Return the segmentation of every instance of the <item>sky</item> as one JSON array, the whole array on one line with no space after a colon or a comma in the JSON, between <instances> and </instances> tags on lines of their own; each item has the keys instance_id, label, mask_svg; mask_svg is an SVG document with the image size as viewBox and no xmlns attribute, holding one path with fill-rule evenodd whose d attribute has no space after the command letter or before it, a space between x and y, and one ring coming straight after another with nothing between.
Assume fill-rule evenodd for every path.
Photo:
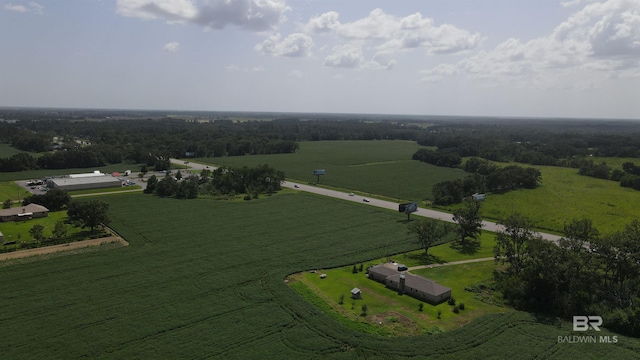
<instances>
[{"instance_id":1,"label":"sky","mask_svg":"<svg viewBox=\"0 0 640 360\"><path fill-rule=\"evenodd\" d=\"M607 118L640 119L640 0L388 0L0 0L0 106L225 111L252 111L484 116Z\"/></svg>"}]
</instances>

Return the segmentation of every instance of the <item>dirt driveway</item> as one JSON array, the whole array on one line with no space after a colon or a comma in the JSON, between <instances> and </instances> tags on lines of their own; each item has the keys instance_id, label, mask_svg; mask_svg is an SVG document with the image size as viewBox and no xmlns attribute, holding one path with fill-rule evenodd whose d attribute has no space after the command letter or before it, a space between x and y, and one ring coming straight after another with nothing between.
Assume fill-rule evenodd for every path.
<instances>
[{"instance_id":1,"label":"dirt driveway","mask_svg":"<svg viewBox=\"0 0 640 360\"><path fill-rule=\"evenodd\" d=\"M125 246L130 245L125 240L117 236L112 236L108 237L81 241L71 243L56 245L31 249L23 250L7 253L0 254L0 261L16 259L33 256L42 255L64 251L69 251L94 246L99 246L105 243L119 243Z\"/></svg>"}]
</instances>

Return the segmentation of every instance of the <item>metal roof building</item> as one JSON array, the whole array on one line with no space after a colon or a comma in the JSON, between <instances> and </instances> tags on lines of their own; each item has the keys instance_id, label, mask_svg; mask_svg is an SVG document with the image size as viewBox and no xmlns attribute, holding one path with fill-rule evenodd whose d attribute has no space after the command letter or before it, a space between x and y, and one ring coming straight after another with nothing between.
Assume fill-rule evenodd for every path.
<instances>
[{"instance_id":1,"label":"metal roof building","mask_svg":"<svg viewBox=\"0 0 640 360\"><path fill-rule=\"evenodd\" d=\"M48 179L47 183L50 188L58 188L66 191L83 190L116 187L121 187L122 183L119 179L110 175L102 174L100 175L94 175L86 177L56 177Z\"/></svg>"}]
</instances>

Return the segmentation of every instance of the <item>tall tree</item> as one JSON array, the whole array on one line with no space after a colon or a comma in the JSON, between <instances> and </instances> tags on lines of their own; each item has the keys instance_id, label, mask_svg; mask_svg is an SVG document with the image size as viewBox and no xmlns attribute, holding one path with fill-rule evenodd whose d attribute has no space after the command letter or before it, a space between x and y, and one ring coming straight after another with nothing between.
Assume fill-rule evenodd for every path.
<instances>
[{"instance_id":1,"label":"tall tree","mask_svg":"<svg viewBox=\"0 0 640 360\"><path fill-rule=\"evenodd\" d=\"M481 233L482 223L482 219L479 213L480 208L480 204L477 200L466 199L462 207L454 211L453 215L453 219L458 225L456 230L460 237L461 244L464 245L468 237L476 241Z\"/></svg>"},{"instance_id":2,"label":"tall tree","mask_svg":"<svg viewBox=\"0 0 640 360\"><path fill-rule=\"evenodd\" d=\"M521 271L527 247L531 240L540 237L535 235L532 229L533 225L532 221L518 213L514 213L499 223L504 226L504 230L496 233L496 244L494 248L494 254L496 261L507 262L511 265L511 270L517 274Z\"/></svg>"},{"instance_id":3,"label":"tall tree","mask_svg":"<svg viewBox=\"0 0 640 360\"><path fill-rule=\"evenodd\" d=\"M108 204L97 200L91 200L89 201L75 201L70 203L67 212L69 218L74 221L78 221L82 228L89 227L92 233L99 225L107 225L111 222L108 216Z\"/></svg>"},{"instance_id":4,"label":"tall tree","mask_svg":"<svg viewBox=\"0 0 640 360\"><path fill-rule=\"evenodd\" d=\"M424 248L426 254L431 246L448 234L450 230L448 224L434 219L427 218L422 220L412 222L409 226L409 232L415 234L417 238L417 242Z\"/></svg>"}]
</instances>

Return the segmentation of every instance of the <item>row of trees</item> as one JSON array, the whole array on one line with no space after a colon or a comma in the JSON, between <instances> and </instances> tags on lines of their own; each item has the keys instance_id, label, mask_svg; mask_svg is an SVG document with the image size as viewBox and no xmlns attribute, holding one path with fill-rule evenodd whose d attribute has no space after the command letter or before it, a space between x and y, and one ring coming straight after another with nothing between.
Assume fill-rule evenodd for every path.
<instances>
[{"instance_id":1,"label":"row of trees","mask_svg":"<svg viewBox=\"0 0 640 360\"><path fill-rule=\"evenodd\" d=\"M579 169L579 174L581 175L621 182L619 186L626 187L630 187L636 190L640 190L640 167L630 162L626 162L622 164L622 169L613 169L604 162L596 164L591 160L588 161L584 160Z\"/></svg>"},{"instance_id":2,"label":"row of trees","mask_svg":"<svg viewBox=\"0 0 640 360\"><path fill-rule=\"evenodd\" d=\"M175 177L168 173L163 179L159 180L154 176L150 177L147 183L146 193L154 193L162 197L195 198L200 194L208 196L223 196L241 194L245 194L250 197L257 198L259 194L271 194L281 189L281 184L285 178L284 172L275 169L267 165L262 165L251 168L247 167L220 167L214 170L204 169L199 176L193 175L183 179L181 173L177 173Z\"/></svg>"},{"instance_id":3,"label":"row of trees","mask_svg":"<svg viewBox=\"0 0 640 360\"><path fill-rule=\"evenodd\" d=\"M456 225L454 226L441 221L429 218L413 221L409 224L408 231L416 235L417 242L425 251L426 255L430 247L434 246L442 242L451 232L455 232L457 236L456 244L461 251L465 251L473 248L478 245L477 242L482 230L482 219L480 215L480 203L472 200L467 200L463 206L453 212L453 220Z\"/></svg>"},{"instance_id":4,"label":"row of trees","mask_svg":"<svg viewBox=\"0 0 640 360\"><path fill-rule=\"evenodd\" d=\"M412 156L413 160L417 160L434 165L438 166L447 167L456 167L460 165L462 159L460 155L453 149L435 150L431 150L423 148L416 151Z\"/></svg>"},{"instance_id":5,"label":"row of trees","mask_svg":"<svg viewBox=\"0 0 640 360\"><path fill-rule=\"evenodd\" d=\"M475 158L471 158L465 164L463 168L469 172L473 172L473 174L461 179L446 181L435 184L432 189L435 204L444 205L459 203L466 197L468 197L475 193L483 193L489 191L495 193L501 193L522 188L529 189L535 188L541 180L541 175L540 171L534 168L524 168L519 166L513 165L502 167L495 166L487 161Z\"/></svg>"},{"instance_id":6,"label":"row of trees","mask_svg":"<svg viewBox=\"0 0 640 360\"><path fill-rule=\"evenodd\" d=\"M640 299L640 221L634 220L622 230L609 234L602 235L589 219L573 220L564 227L564 236L557 244L543 240L532 231L533 224L529 219L518 214L513 214L501 222L506 229L496 235L495 260L507 266L494 274L498 288L512 305L519 309L546 313L567 318L584 314L603 316L605 327L633 336L640 336L640 310L638 306Z\"/></svg>"}]
</instances>

